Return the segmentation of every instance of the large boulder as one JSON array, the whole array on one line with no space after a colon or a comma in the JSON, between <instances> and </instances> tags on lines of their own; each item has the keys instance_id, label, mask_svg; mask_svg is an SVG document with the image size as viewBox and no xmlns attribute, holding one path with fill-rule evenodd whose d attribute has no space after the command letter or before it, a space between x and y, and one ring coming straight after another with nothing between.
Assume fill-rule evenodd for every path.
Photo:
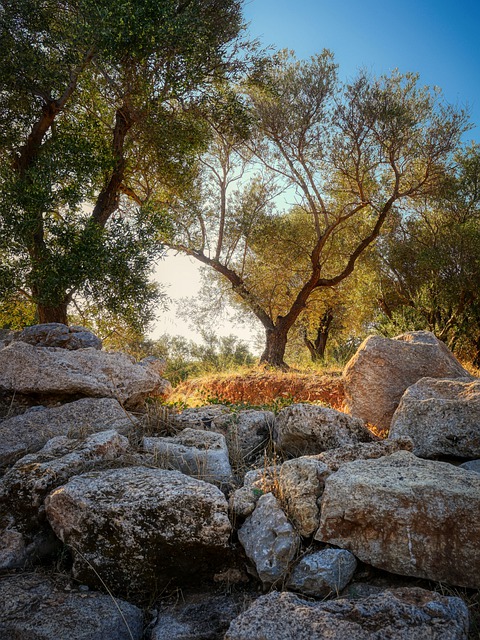
<instances>
[{"instance_id":1,"label":"large boulder","mask_svg":"<svg viewBox=\"0 0 480 640\"><path fill-rule=\"evenodd\" d=\"M38 573L4 576L0 582L0 637L7 640L140 640L143 636L143 615L141 610L128 602L113 598L109 595L85 590L81 591L73 590L69 583L59 584L62 580L57 575L54 581Z\"/></svg>"},{"instance_id":2,"label":"large boulder","mask_svg":"<svg viewBox=\"0 0 480 640\"><path fill-rule=\"evenodd\" d=\"M266 585L279 584L285 578L290 565L300 547L300 539L281 508L279 502L271 492L260 497L253 513L244 523L238 532L238 538L244 549L247 556L253 564L260 580Z\"/></svg>"},{"instance_id":3,"label":"large boulder","mask_svg":"<svg viewBox=\"0 0 480 640\"><path fill-rule=\"evenodd\" d=\"M357 566L357 562L354 555L347 550L331 548L306 554L296 563L288 578L286 588L313 597L325 597L338 594L345 588L352 578Z\"/></svg>"},{"instance_id":4,"label":"large boulder","mask_svg":"<svg viewBox=\"0 0 480 640\"><path fill-rule=\"evenodd\" d=\"M68 483L52 492L45 501L47 518L58 537L72 549L74 557L74 576L88 584L97 584L97 574L114 591L134 593L156 589L173 580L194 581L210 576L226 557L231 527L227 513L227 503L221 491L212 485L174 471L141 467L133 467L89 473L71 478Z\"/></svg>"},{"instance_id":5,"label":"large boulder","mask_svg":"<svg viewBox=\"0 0 480 640\"><path fill-rule=\"evenodd\" d=\"M436 593L417 588L392 590L360 600L341 599L322 602L307 601L293 594L273 592L257 599L253 605L232 622L224 640L327 640L343 640L347 638L362 640L466 640L468 629L468 610L461 598L440 596Z\"/></svg>"},{"instance_id":6,"label":"large boulder","mask_svg":"<svg viewBox=\"0 0 480 640\"><path fill-rule=\"evenodd\" d=\"M41 451L26 456L19 460L5 475L0 486L0 495L9 503L11 512L15 515L17 524L21 523L27 530L38 526L38 518L42 511L45 497L55 488L67 482L70 477L108 463L125 453L129 445L128 439L114 430L94 434L83 440L71 439L60 436L49 441Z\"/></svg>"},{"instance_id":7,"label":"large boulder","mask_svg":"<svg viewBox=\"0 0 480 640\"><path fill-rule=\"evenodd\" d=\"M45 396L76 397L80 396L116 398L121 404L128 408L137 408L148 396L161 396L169 393L171 385L151 369L135 363L134 359L124 353L108 353L91 348L72 351L60 348L47 347L41 348L22 342L14 342L0 350L0 391L37 396Z\"/></svg>"},{"instance_id":8,"label":"large boulder","mask_svg":"<svg viewBox=\"0 0 480 640\"><path fill-rule=\"evenodd\" d=\"M125 411L117 400L112 398L85 398L61 406L48 408L41 406L33 407L24 413L0 422L0 469L13 463L26 454L38 451L51 439L58 436L67 436L73 438L80 438L92 433L114 429L123 434L127 433L136 423L136 419Z\"/></svg>"},{"instance_id":9,"label":"large boulder","mask_svg":"<svg viewBox=\"0 0 480 640\"><path fill-rule=\"evenodd\" d=\"M353 358L347 364L343 375L347 409L351 414L384 429L389 428L392 417L405 390L423 377L448 378L469 377L468 373L448 350L446 346L430 332L420 331L406 333L393 339L376 336L371 336L364 341Z\"/></svg>"},{"instance_id":10,"label":"large boulder","mask_svg":"<svg viewBox=\"0 0 480 640\"><path fill-rule=\"evenodd\" d=\"M46 323L27 327L21 331L11 332L6 338L5 342L19 341L41 347L57 347L72 350L87 348L94 348L100 350L102 347L102 341L85 327L77 326L69 326L59 323Z\"/></svg>"},{"instance_id":11,"label":"large boulder","mask_svg":"<svg viewBox=\"0 0 480 640\"><path fill-rule=\"evenodd\" d=\"M410 436L414 444L413 453L418 456L426 458L435 458L439 456L450 456L466 458L474 458L480 456L480 380L463 379L451 380L440 380L433 378L423 378L406 390L393 417L389 437L393 439Z\"/></svg>"},{"instance_id":12,"label":"large boulder","mask_svg":"<svg viewBox=\"0 0 480 640\"><path fill-rule=\"evenodd\" d=\"M480 476L474 472L463 470L446 463L423 460L406 451L400 451L389 456L373 460L360 460L346 464L326 480L322 502L320 526L314 538L352 551L360 560L393 573L430 579L454 585L476 588L480 587L480 548L478 542L478 532L480 528Z\"/></svg>"},{"instance_id":13,"label":"large boulder","mask_svg":"<svg viewBox=\"0 0 480 640\"><path fill-rule=\"evenodd\" d=\"M375 439L373 435L364 425L363 421L333 409L300 403L285 408L278 415L275 422L274 439L279 450L285 454L294 457L317 454L323 451L360 442L369 442Z\"/></svg>"},{"instance_id":14,"label":"large boulder","mask_svg":"<svg viewBox=\"0 0 480 640\"><path fill-rule=\"evenodd\" d=\"M147 452L153 454L157 466L168 469L175 469L191 476L219 485L227 485L233 481L233 475L229 460L229 454L224 435L218 433L187 428L175 436L171 437L143 437L143 449Z\"/></svg>"}]
</instances>

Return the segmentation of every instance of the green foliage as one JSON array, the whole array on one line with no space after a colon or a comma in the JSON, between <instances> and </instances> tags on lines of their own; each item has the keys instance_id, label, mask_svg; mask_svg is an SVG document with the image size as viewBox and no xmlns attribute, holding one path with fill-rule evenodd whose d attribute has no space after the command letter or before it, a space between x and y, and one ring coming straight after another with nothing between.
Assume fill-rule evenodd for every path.
<instances>
[{"instance_id":1,"label":"green foliage","mask_svg":"<svg viewBox=\"0 0 480 640\"><path fill-rule=\"evenodd\" d=\"M234 336L219 337L211 333L203 333L203 344L198 344L183 337L165 335L155 342L144 344L149 355L166 358L167 366L164 376L174 385L181 381L208 373L234 370L244 366L252 366L256 360L245 343Z\"/></svg>"},{"instance_id":2,"label":"green foliage","mask_svg":"<svg viewBox=\"0 0 480 640\"><path fill-rule=\"evenodd\" d=\"M0 95L0 299L13 301L20 291L48 315L76 300L96 304L133 325L144 326L152 316L152 308L159 300L159 292L149 282L151 266L163 254L157 232L166 233L165 203L173 193L181 193L191 182L198 150L204 148L208 132L202 115L216 99L216 83L242 65L234 47L241 28L241 3L236 0L204 0L179 3L172 0L120 0L113 5L109 0L75 0L67 2L36 0L4 0L0 9L0 76L3 80Z\"/></svg>"},{"instance_id":3,"label":"green foliage","mask_svg":"<svg viewBox=\"0 0 480 640\"><path fill-rule=\"evenodd\" d=\"M211 268L226 284L219 289L264 325L267 344L261 360L275 366L283 366L287 337L297 323L316 324L334 304L339 340L344 340L342 327L355 321L358 334L370 309L367 303L357 316L350 310L355 298L354 287L346 284L396 208L423 199L436 191L453 164L453 155L467 126L465 113L445 104L439 92L420 85L416 74L394 74L374 79L361 71L349 84L340 84L332 54L326 50L304 62L285 52L275 56L240 87L250 113L249 139L236 136L232 128L214 127L212 144L200 163L199 174L190 197L171 210L172 224L165 242L174 249L185 252ZM291 204L279 211L281 194ZM368 269L363 274L365 281L372 279Z\"/></svg>"},{"instance_id":4,"label":"green foliage","mask_svg":"<svg viewBox=\"0 0 480 640\"><path fill-rule=\"evenodd\" d=\"M478 284L480 277L480 199L478 188L480 181L480 146L474 145L458 154L456 171L447 176L440 191L411 210L398 215L389 232L384 237L379 248L379 266L381 270L382 300L384 313L377 326L381 332L390 335L407 330L427 329L432 331L450 347L470 359L478 358L480 343L480 301Z\"/></svg>"}]
</instances>

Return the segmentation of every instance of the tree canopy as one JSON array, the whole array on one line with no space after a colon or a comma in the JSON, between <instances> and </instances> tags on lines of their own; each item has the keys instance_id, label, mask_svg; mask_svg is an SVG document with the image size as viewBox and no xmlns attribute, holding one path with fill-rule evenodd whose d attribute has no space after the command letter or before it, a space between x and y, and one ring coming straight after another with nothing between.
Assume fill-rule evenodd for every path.
<instances>
[{"instance_id":1,"label":"tree canopy","mask_svg":"<svg viewBox=\"0 0 480 640\"><path fill-rule=\"evenodd\" d=\"M215 141L201 161L196 189L191 196L171 209L172 225L164 239L167 245L193 256L226 278L235 293L262 324L267 334L263 362L282 367L288 332L305 309L313 293L333 288L351 275L360 256L372 245L395 208L424 198L436 190L453 164L453 156L466 125L466 114L446 104L439 92L420 86L417 75L397 73L376 79L362 72L350 83L340 84L332 54L326 51L303 63L286 53L274 57L262 77L243 86L250 115L251 132L247 139L226 128L214 127ZM295 204L294 212L277 213L276 205L282 192ZM302 216L301 243L291 233L292 215ZM272 254L286 250L287 262L273 259Z\"/></svg>"},{"instance_id":2,"label":"tree canopy","mask_svg":"<svg viewBox=\"0 0 480 640\"><path fill-rule=\"evenodd\" d=\"M67 306L75 299L93 301L133 321L148 318L159 293L149 282L150 270L163 249L154 235L164 224L163 205L169 193L181 193L191 180L195 154L204 144L207 131L198 115L214 100L215 83L240 65L236 43L242 28L240 0L120 0L114 3L106 0L2 0L0 4L0 80L0 297L5 300L21 296L36 305L39 321L66 321Z\"/></svg>"}]
</instances>

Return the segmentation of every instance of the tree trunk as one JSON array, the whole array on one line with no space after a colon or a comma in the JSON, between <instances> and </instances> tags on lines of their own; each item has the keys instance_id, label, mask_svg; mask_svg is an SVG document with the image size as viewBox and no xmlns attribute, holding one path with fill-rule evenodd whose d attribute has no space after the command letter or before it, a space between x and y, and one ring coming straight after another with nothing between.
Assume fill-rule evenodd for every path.
<instances>
[{"instance_id":1,"label":"tree trunk","mask_svg":"<svg viewBox=\"0 0 480 640\"><path fill-rule=\"evenodd\" d=\"M265 349L261 357L260 362L270 366L285 369L289 367L284 361L284 357L286 348L288 331L280 327L275 327L272 329L266 329L266 344Z\"/></svg>"},{"instance_id":2,"label":"tree trunk","mask_svg":"<svg viewBox=\"0 0 480 640\"><path fill-rule=\"evenodd\" d=\"M308 339L307 332L305 329L304 341L310 353L313 362L322 362L325 356L325 352L331 326L334 317L332 310L328 309L323 315L318 326L316 338L314 342Z\"/></svg>"},{"instance_id":3,"label":"tree trunk","mask_svg":"<svg viewBox=\"0 0 480 640\"><path fill-rule=\"evenodd\" d=\"M37 306L38 321L42 324L45 323L58 323L67 324L67 309L68 303L64 302L56 306L46 305L38 303Z\"/></svg>"}]
</instances>

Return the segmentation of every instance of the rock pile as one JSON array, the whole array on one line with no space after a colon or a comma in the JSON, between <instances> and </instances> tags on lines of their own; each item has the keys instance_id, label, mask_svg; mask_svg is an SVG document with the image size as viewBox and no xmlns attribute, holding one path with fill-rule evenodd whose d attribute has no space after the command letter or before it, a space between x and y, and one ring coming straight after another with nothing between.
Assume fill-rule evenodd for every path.
<instances>
[{"instance_id":1,"label":"rock pile","mask_svg":"<svg viewBox=\"0 0 480 640\"><path fill-rule=\"evenodd\" d=\"M98 340L82 331L55 325L34 327L4 338L0 354L0 394L17 403L17 414L0 420L0 525L2 529L0 548L0 638L51 639L147 638L153 640L282 640L363 638L466 640L470 618L464 601L416 586L421 579L472 590L480 588L480 480L479 385L430 333L419 332L393 340L369 339L345 370L351 415L321 406L298 404L283 409L277 416L265 411L234 411L222 405L185 410L154 430L141 413L143 401L167 394L169 384L159 376L165 364L148 359L138 364L126 355L104 353ZM362 421L392 425L388 439L379 440ZM49 562L59 563L58 551L67 560L61 578L45 569ZM168 601L158 595L181 587L184 601ZM268 446L277 453L262 460Z\"/></svg>"}]
</instances>

